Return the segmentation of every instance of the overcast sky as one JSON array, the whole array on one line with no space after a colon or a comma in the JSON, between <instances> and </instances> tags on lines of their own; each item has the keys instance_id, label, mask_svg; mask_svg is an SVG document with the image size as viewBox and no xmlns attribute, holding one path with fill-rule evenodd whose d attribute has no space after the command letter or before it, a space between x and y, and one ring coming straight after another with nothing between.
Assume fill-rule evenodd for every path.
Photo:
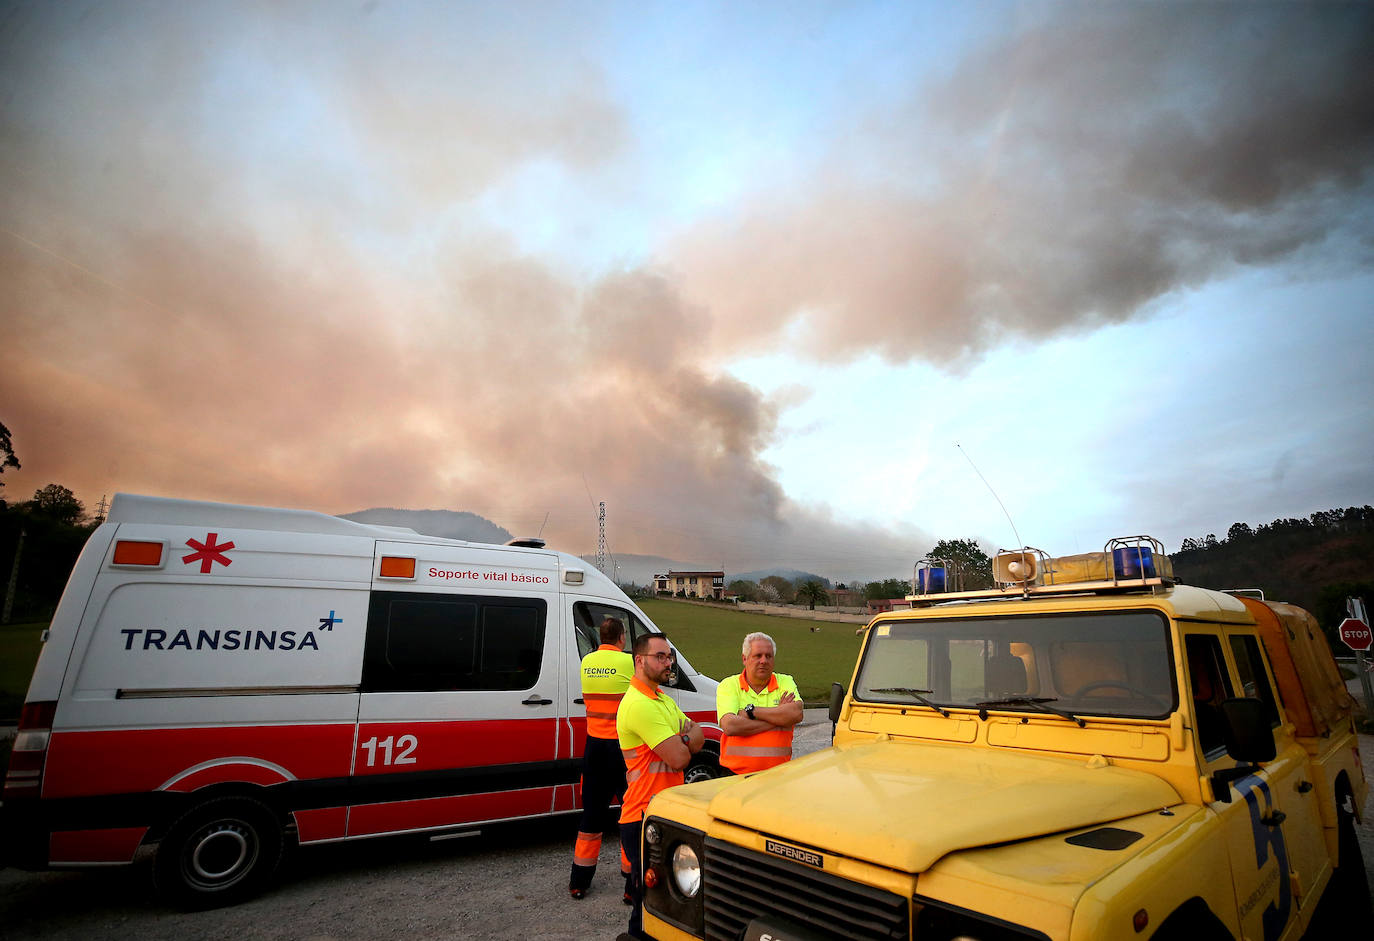
<instances>
[{"instance_id":1,"label":"overcast sky","mask_svg":"<svg viewBox=\"0 0 1374 941\"><path fill-rule=\"evenodd\" d=\"M0 3L0 413L24 467L2 477L10 501L57 481L90 506L117 491L346 512L374 506L467 510L571 552L596 551L598 501L605 500L608 548L742 571L778 564L842 579L905 576L936 538L977 538L987 550L1029 544L1059 554L1097 549L1111 536L1151 533L1173 550L1185 538L1374 499L1374 5L1274 3L696 3L106 2Z\"/></svg>"}]
</instances>

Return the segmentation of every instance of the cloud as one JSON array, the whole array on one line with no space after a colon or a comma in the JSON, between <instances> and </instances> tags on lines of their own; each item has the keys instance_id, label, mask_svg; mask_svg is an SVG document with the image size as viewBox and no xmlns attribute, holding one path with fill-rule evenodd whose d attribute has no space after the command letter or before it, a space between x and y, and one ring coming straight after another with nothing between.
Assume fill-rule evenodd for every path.
<instances>
[{"instance_id":1,"label":"cloud","mask_svg":"<svg viewBox=\"0 0 1374 941\"><path fill-rule=\"evenodd\" d=\"M1374 69L1374 9L1361 5L1059 4L964 56L943 78L914 89L899 111L869 114L835 130L821 168L806 185L760 192L693 228L668 250L690 297L711 305L720 333L765 345L785 331L797 348L817 358L845 360L875 350L893 362L920 359L956 367L1015 336L1037 338L1139 316L1161 297L1249 266L1292 260L1332 242L1348 267L1369 266L1374 238Z\"/></svg>"},{"instance_id":2,"label":"cloud","mask_svg":"<svg viewBox=\"0 0 1374 941\"><path fill-rule=\"evenodd\" d=\"M575 6L542 7L538 24L502 8L381 4L90 4L9 6L0 17L0 237L0 401L24 469L5 478L10 499L57 480L90 502L113 489L343 511L378 505L471 510L519 533L538 530L572 552L595 549L595 502L607 500L611 548L749 569L779 563L847 579L903 574L930 539L920 530L841 518L826 505L798 505L763 458L785 411L809 393L794 385L769 398L722 369L732 355L782 347L836 360L867 353L957 365L1014 336L1036 337L1140 315L1159 296L1243 265L1282 260L1351 234L1369 239L1371 22L1363 7L1261 11L1155 5L1061 7L981 46L884 112L861 100L816 141L816 172L783 193L758 180L722 211L632 255L656 260L588 266L529 248L546 217L503 218L502 188L547 177L576 192L589 219L623 210L622 192L645 193L640 134L608 59L623 39L608 19Z\"/></svg>"}]
</instances>

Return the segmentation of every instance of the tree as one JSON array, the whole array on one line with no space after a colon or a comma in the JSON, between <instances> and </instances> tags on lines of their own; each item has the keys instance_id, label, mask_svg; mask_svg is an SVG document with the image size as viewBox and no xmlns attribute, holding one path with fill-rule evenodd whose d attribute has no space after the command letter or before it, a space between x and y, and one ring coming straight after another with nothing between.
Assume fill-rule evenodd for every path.
<instances>
[{"instance_id":1,"label":"tree","mask_svg":"<svg viewBox=\"0 0 1374 941\"><path fill-rule=\"evenodd\" d=\"M790 604L794 601L796 592L792 583L787 579L777 575L770 575L760 580L760 589L770 588L775 594L778 602L784 604Z\"/></svg>"},{"instance_id":2,"label":"tree","mask_svg":"<svg viewBox=\"0 0 1374 941\"><path fill-rule=\"evenodd\" d=\"M71 490L54 482L36 491L29 507L34 514L72 525L78 524L84 514L84 507Z\"/></svg>"},{"instance_id":3,"label":"tree","mask_svg":"<svg viewBox=\"0 0 1374 941\"><path fill-rule=\"evenodd\" d=\"M0 578L4 579L3 611L22 619L38 619L50 617L77 557L91 530L82 520L84 508L68 488L52 484L35 492L34 499L16 504L0 503Z\"/></svg>"},{"instance_id":4,"label":"tree","mask_svg":"<svg viewBox=\"0 0 1374 941\"><path fill-rule=\"evenodd\" d=\"M898 578L891 578L878 581L867 582L864 587L865 600L879 600L903 598L912 591L910 581Z\"/></svg>"},{"instance_id":5,"label":"tree","mask_svg":"<svg viewBox=\"0 0 1374 941\"><path fill-rule=\"evenodd\" d=\"M828 594L819 582L810 579L797 588L797 599L807 601L809 610L814 610L817 603L828 604L830 599Z\"/></svg>"},{"instance_id":6,"label":"tree","mask_svg":"<svg viewBox=\"0 0 1374 941\"><path fill-rule=\"evenodd\" d=\"M0 460L0 475L7 468L13 467L17 469L21 466L13 451L11 433L4 424L0 422L0 455L3 455L3 460ZM0 479L0 489L4 488L4 482Z\"/></svg>"},{"instance_id":7,"label":"tree","mask_svg":"<svg viewBox=\"0 0 1374 941\"><path fill-rule=\"evenodd\" d=\"M961 586L965 591L993 587L991 559L979 546L975 539L939 540L928 555L929 558L946 560L955 564L962 576Z\"/></svg>"},{"instance_id":8,"label":"tree","mask_svg":"<svg viewBox=\"0 0 1374 941\"><path fill-rule=\"evenodd\" d=\"M755 582L751 580L738 579L729 583L728 590L731 594L737 595L743 601L753 602L759 599L759 585Z\"/></svg>"},{"instance_id":9,"label":"tree","mask_svg":"<svg viewBox=\"0 0 1374 941\"><path fill-rule=\"evenodd\" d=\"M1238 522L1231 525L1227 533L1227 542L1235 542L1253 536L1253 532L1250 526L1243 522Z\"/></svg>"}]
</instances>

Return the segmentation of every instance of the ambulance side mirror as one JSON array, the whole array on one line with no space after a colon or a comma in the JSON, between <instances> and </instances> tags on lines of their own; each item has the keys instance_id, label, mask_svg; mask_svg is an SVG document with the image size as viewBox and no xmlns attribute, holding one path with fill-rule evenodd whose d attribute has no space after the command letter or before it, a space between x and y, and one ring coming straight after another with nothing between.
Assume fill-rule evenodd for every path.
<instances>
[{"instance_id":1,"label":"ambulance side mirror","mask_svg":"<svg viewBox=\"0 0 1374 941\"><path fill-rule=\"evenodd\" d=\"M678 650L670 645L670 654L672 659L670 680L666 685L670 688L688 691L695 691L695 686L690 679L681 668L679 663Z\"/></svg>"}]
</instances>

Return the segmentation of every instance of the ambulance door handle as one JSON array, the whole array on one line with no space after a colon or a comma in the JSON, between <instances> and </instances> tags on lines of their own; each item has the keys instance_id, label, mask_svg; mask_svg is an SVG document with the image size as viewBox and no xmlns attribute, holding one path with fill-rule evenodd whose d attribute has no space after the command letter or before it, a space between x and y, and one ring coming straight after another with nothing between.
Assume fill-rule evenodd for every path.
<instances>
[{"instance_id":1,"label":"ambulance door handle","mask_svg":"<svg viewBox=\"0 0 1374 941\"><path fill-rule=\"evenodd\" d=\"M541 698L536 694L521 702L522 704L532 706L548 705L553 703L551 699Z\"/></svg>"},{"instance_id":2,"label":"ambulance door handle","mask_svg":"<svg viewBox=\"0 0 1374 941\"><path fill-rule=\"evenodd\" d=\"M585 700L583 698L579 697L574 700L575 705L576 704L585 704Z\"/></svg>"}]
</instances>

